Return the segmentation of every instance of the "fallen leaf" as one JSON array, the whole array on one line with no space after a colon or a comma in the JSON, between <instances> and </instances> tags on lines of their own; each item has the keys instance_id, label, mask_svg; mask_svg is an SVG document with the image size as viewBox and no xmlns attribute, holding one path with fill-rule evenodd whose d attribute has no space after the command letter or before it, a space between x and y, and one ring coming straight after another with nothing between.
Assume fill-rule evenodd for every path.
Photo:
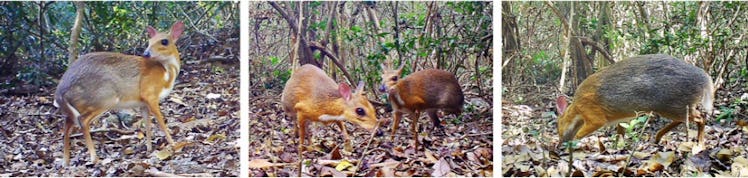
<instances>
[{"instance_id":1,"label":"fallen leaf","mask_svg":"<svg viewBox=\"0 0 748 178\"><path fill-rule=\"evenodd\" d=\"M133 148L132 147L128 147L124 149L123 152L124 154L129 155L133 154L135 152Z\"/></svg>"},{"instance_id":2,"label":"fallen leaf","mask_svg":"<svg viewBox=\"0 0 748 178\"><path fill-rule=\"evenodd\" d=\"M705 151L698 154L696 154L688 158L688 160L692 165L693 166L702 172L711 170L712 165L711 161L713 160L709 157L709 153Z\"/></svg>"},{"instance_id":3,"label":"fallen leaf","mask_svg":"<svg viewBox=\"0 0 748 178\"><path fill-rule=\"evenodd\" d=\"M340 163L338 163L335 167L336 170L341 171L342 171L348 168L353 166L354 165L349 162L350 161L343 159L345 160L341 160Z\"/></svg>"},{"instance_id":4,"label":"fallen leaf","mask_svg":"<svg viewBox=\"0 0 748 178\"><path fill-rule=\"evenodd\" d=\"M330 177L328 176L337 177L344 177L348 176L346 174L339 171L335 169L328 167L322 167L322 168L320 176L325 177Z\"/></svg>"},{"instance_id":5,"label":"fallen leaf","mask_svg":"<svg viewBox=\"0 0 748 178\"><path fill-rule=\"evenodd\" d=\"M156 153L156 155L159 160L164 160L170 157L173 153L171 149L167 147L167 148L161 150Z\"/></svg>"},{"instance_id":6,"label":"fallen leaf","mask_svg":"<svg viewBox=\"0 0 748 178\"><path fill-rule=\"evenodd\" d=\"M389 159L388 160L382 163L371 164L370 167L374 168L379 167L397 167L401 162Z\"/></svg>"},{"instance_id":7,"label":"fallen leaf","mask_svg":"<svg viewBox=\"0 0 748 178\"><path fill-rule=\"evenodd\" d=\"M438 161L433 155L433 153L429 150L428 149L423 153L426 155L426 159L424 159L424 163L425 162L429 164L432 164Z\"/></svg>"},{"instance_id":8,"label":"fallen leaf","mask_svg":"<svg viewBox=\"0 0 748 178\"><path fill-rule=\"evenodd\" d=\"M226 139L226 138L225 134L221 134L223 133L219 134L216 134L212 135L206 139L207 142L216 143L218 141Z\"/></svg>"},{"instance_id":9,"label":"fallen leaf","mask_svg":"<svg viewBox=\"0 0 748 178\"><path fill-rule=\"evenodd\" d=\"M733 152L732 151L731 149L720 149L716 155L717 159L718 159L725 162L730 160L732 157Z\"/></svg>"},{"instance_id":10,"label":"fallen leaf","mask_svg":"<svg viewBox=\"0 0 748 178\"><path fill-rule=\"evenodd\" d=\"M732 176L741 177L748 176L748 159L745 159L747 158L740 156L742 157L738 157L733 160L733 164L731 165L732 175Z\"/></svg>"},{"instance_id":11,"label":"fallen leaf","mask_svg":"<svg viewBox=\"0 0 748 178\"><path fill-rule=\"evenodd\" d=\"M442 177L448 175L451 171L451 169L448 162L443 158L442 158L432 167L434 170L431 174L431 176L438 177Z\"/></svg>"},{"instance_id":12,"label":"fallen leaf","mask_svg":"<svg viewBox=\"0 0 748 178\"><path fill-rule=\"evenodd\" d=\"M688 152L692 151L692 147L696 144L693 142L681 142L678 146L678 150L681 152Z\"/></svg>"},{"instance_id":13,"label":"fallen leaf","mask_svg":"<svg viewBox=\"0 0 748 178\"><path fill-rule=\"evenodd\" d=\"M255 160L251 160L248 164L250 169L253 169L266 168L274 166L274 164L267 161L269 160L265 159L253 159Z\"/></svg>"},{"instance_id":14,"label":"fallen leaf","mask_svg":"<svg viewBox=\"0 0 748 178\"><path fill-rule=\"evenodd\" d=\"M666 167L668 167L675 159L675 155L673 151L669 151L671 152L659 152L653 156L652 160L653 160L661 164Z\"/></svg>"},{"instance_id":15,"label":"fallen leaf","mask_svg":"<svg viewBox=\"0 0 748 178\"><path fill-rule=\"evenodd\" d=\"M174 97L169 97L169 101L176 103L182 106L188 106L182 99L182 97L177 95L172 96Z\"/></svg>"},{"instance_id":16,"label":"fallen leaf","mask_svg":"<svg viewBox=\"0 0 748 178\"><path fill-rule=\"evenodd\" d=\"M221 97L221 96L220 94L210 93L206 95L206 99L216 99Z\"/></svg>"},{"instance_id":17,"label":"fallen leaf","mask_svg":"<svg viewBox=\"0 0 748 178\"><path fill-rule=\"evenodd\" d=\"M338 160L342 159L342 154L341 156L340 149L338 148L333 149L330 153L330 159L334 160Z\"/></svg>"},{"instance_id":18,"label":"fallen leaf","mask_svg":"<svg viewBox=\"0 0 748 178\"><path fill-rule=\"evenodd\" d=\"M143 132L136 132L136 137L141 140L144 138L145 138L145 136Z\"/></svg>"},{"instance_id":19,"label":"fallen leaf","mask_svg":"<svg viewBox=\"0 0 748 178\"><path fill-rule=\"evenodd\" d=\"M176 143L175 143L173 147L174 147L175 152L181 152L181 151L185 146L193 144L190 142L178 142Z\"/></svg>"},{"instance_id":20,"label":"fallen leaf","mask_svg":"<svg viewBox=\"0 0 748 178\"><path fill-rule=\"evenodd\" d=\"M394 173L394 172L393 168L388 167L384 167L378 170L380 171L377 173L377 177L396 177Z\"/></svg>"},{"instance_id":21,"label":"fallen leaf","mask_svg":"<svg viewBox=\"0 0 748 178\"><path fill-rule=\"evenodd\" d=\"M650 156L652 154L648 153L635 151L633 154L634 157L638 159L643 159Z\"/></svg>"}]
</instances>

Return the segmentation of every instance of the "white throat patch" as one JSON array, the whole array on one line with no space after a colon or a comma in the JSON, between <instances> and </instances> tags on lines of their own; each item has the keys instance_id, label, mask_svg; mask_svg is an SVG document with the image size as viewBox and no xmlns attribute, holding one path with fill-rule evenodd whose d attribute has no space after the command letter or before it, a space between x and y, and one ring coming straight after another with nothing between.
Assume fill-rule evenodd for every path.
<instances>
[{"instance_id":1,"label":"white throat patch","mask_svg":"<svg viewBox=\"0 0 748 178\"><path fill-rule=\"evenodd\" d=\"M341 115L337 116L330 115L324 114L318 117L320 118L317 118L321 121L345 121L345 117Z\"/></svg>"},{"instance_id":2,"label":"white throat patch","mask_svg":"<svg viewBox=\"0 0 748 178\"><path fill-rule=\"evenodd\" d=\"M168 88L163 88L161 91L159 95L160 99L162 99L168 96L173 88L180 68L176 58L173 56L168 56L164 61L160 61L165 70L164 78L164 82L165 81L170 83Z\"/></svg>"}]
</instances>

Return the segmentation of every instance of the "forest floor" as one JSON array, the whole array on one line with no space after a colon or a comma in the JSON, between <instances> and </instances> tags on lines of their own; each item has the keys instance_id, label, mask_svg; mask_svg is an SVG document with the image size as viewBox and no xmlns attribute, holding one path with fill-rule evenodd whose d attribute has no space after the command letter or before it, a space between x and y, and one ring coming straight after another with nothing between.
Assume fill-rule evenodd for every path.
<instances>
[{"instance_id":1,"label":"forest floor","mask_svg":"<svg viewBox=\"0 0 748 178\"><path fill-rule=\"evenodd\" d=\"M143 136L143 126L139 114L132 115L126 114L119 120L114 111L105 113L93 122L92 129L92 136L100 162L96 165L91 164L83 137L74 129L72 141L70 167L63 167L62 136L63 115L53 106L54 87L43 88L41 93L23 96L0 96L0 160L0 177L13 176L157 176L171 175L192 176L238 176L239 172L239 78L238 66L224 69L213 63L200 63L192 61L182 61L182 71L172 93L161 102L161 110L166 119L175 143L174 147L168 146L164 133L153 120L153 141L154 151L146 152L146 140ZM129 113L141 113L137 111Z\"/></svg>"},{"instance_id":2,"label":"forest floor","mask_svg":"<svg viewBox=\"0 0 748 178\"><path fill-rule=\"evenodd\" d=\"M502 176L566 176L572 166L572 176L647 176L724 176L731 177L748 175L748 146L748 127L745 119L748 114L744 109L748 104L748 95L742 85L730 87L732 92L718 91L715 102L715 112L706 124L704 147L699 147L695 140L697 131L695 125L691 124L687 132L686 123L674 128L662 138L661 143L653 143L655 133L671 121L665 118L651 117L648 126L637 126L634 130L625 134L625 138L621 139L617 135L613 126L605 127L578 141L574 148L572 164L569 164L568 149L561 150L554 147L558 144L557 122L552 95L542 99L524 98L535 101L528 105L513 104L509 101L504 101L502 108L503 115L502 148ZM529 91L526 96L544 96ZM554 91L550 87L546 91Z\"/></svg>"},{"instance_id":3,"label":"forest floor","mask_svg":"<svg viewBox=\"0 0 748 178\"><path fill-rule=\"evenodd\" d=\"M328 126L318 123L309 123L310 146L303 154L302 176L474 176L492 177L493 173L493 125L491 100L485 100L474 94L466 93L466 104L477 109L463 112L460 120L451 115L439 117L445 134L431 133L433 126L430 121L423 113L419 124L421 131L418 136L420 144L418 149L413 148L413 135L410 131L410 119L406 116L401 122L394 140L390 140L392 114L385 114L384 107L377 107L380 124L378 132L370 133L346 122L353 149L352 153L343 150L344 140L339 128L333 125ZM259 87L250 91L250 149L250 176L297 176L299 171L298 138L295 133L296 121L286 117L280 104L281 87L276 85L270 89Z\"/></svg>"}]
</instances>

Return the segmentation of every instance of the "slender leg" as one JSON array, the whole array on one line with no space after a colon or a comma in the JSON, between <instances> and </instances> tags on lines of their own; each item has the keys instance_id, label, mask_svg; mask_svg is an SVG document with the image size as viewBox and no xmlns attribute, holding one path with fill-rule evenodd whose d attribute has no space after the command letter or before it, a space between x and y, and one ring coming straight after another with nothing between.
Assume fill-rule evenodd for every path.
<instances>
[{"instance_id":1,"label":"slender leg","mask_svg":"<svg viewBox=\"0 0 748 178\"><path fill-rule=\"evenodd\" d=\"M622 138L625 134L625 127L624 129L621 125L617 124L616 123L617 134L621 136Z\"/></svg>"},{"instance_id":2,"label":"slender leg","mask_svg":"<svg viewBox=\"0 0 748 178\"><path fill-rule=\"evenodd\" d=\"M342 134L343 132L344 138L345 150L350 152L351 150L352 152L352 147L350 139L346 129L345 124L341 121L336 122L336 123L341 130Z\"/></svg>"},{"instance_id":3,"label":"slender leg","mask_svg":"<svg viewBox=\"0 0 748 178\"><path fill-rule=\"evenodd\" d=\"M70 149L71 145L70 141L70 137L73 125L74 125L73 119L77 119L79 118L67 117L64 124L63 131L63 140L64 146L63 150L64 156L63 154L64 164L66 167L69 166L70 160Z\"/></svg>"},{"instance_id":4,"label":"slender leg","mask_svg":"<svg viewBox=\"0 0 748 178\"><path fill-rule=\"evenodd\" d=\"M299 137L298 150L297 149L298 155L298 162L299 160L298 167L298 176L301 177L302 173L303 159L304 145L306 133L306 123L304 119L303 115L299 114L295 117L297 117L297 127L298 131L297 133Z\"/></svg>"},{"instance_id":5,"label":"slender leg","mask_svg":"<svg viewBox=\"0 0 748 178\"><path fill-rule=\"evenodd\" d=\"M91 159L90 159L95 165L98 161L98 160L95 148L90 132L90 126L93 119L98 117L101 113L102 113L107 110L105 109L99 109L101 110L96 110L82 114L82 126L83 124L82 132L85 139L89 154Z\"/></svg>"},{"instance_id":6,"label":"slender leg","mask_svg":"<svg viewBox=\"0 0 748 178\"><path fill-rule=\"evenodd\" d=\"M695 108L697 107L691 107L691 117L694 122L697 123L698 131L697 139L699 144L702 145L703 145L704 138L704 134L705 124L706 120L701 116L701 112L700 112ZM705 114L708 119L709 116Z\"/></svg>"},{"instance_id":7,"label":"slender leg","mask_svg":"<svg viewBox=\"0 0 748 178\"><path fill-rule=\"evenodd\" d=\"M402 115L403 113L396 110L397 111L393 111L393 115L394 117L393 121L393 125L391 133L390 141L394 140L395 135L399 126L400 120L402 117Z\"/></svg>"},{"instance_id":8,"label":"slender leg","mask_svg":"<svg viewBox=\"0 0 748 178\"><path fill-rule=\"evenodd\" d=\"M418 132L418 122L420 115L420 111L415 111L412 117L411 131L414 135L414 147L417 151L418 147L418 142L419 144L418 137L419 133Z\"/></svg>"},{"instance_id":9,"label":"slender leg","mask_svg":"<svg viewBox=\"0 0 748 178\"><path fill-rule=\"evenodd\" d=\"M168 142L170 145L175 143L174 142L172 138L171 134L167 126L166 125L165 120L161 112L159 107L158 100L154 100L156 101L148 101L148 107L152 114L153 113L160 127L165 134Z\"/></svg>"},{"instance_id":10,"label":"slender leg","mask_svg":"<svg viewBox=\"0 0 748 178\"><path fill-rule=\"evenodd\" d=\"M662 137L671 130L671 129L676 127L682 123L683 122L679 121L673 120L673 122L666 126L661 129L660 130L656 135L655 143L659 143Z\"/></svg>"},{"instance_id":11,"label":"slender leg","mask_svg":"<svg viewBox=\"0 0 748 178\"><path fill-rule=\"evenodd\" d=\"M439 110L435 109L429 109L425 111L431 120L433 124L433 130L437 131L438 132L442 132L439 134L443 134L444 133L444 129L440 122L440 119L438 118L437 111Z\"/></svg>"},{"instance_id":12,"label":"slender leg","mask_svg":"<svg viewBox=\"0 0 748 178\"><path fill-rule=\"evenodd\" d=\"M142 117L142 121L145 122L145 130L146 138L145 143L146 141L147 151L149 152L153 150L152 147L152 139L153 134L152 127L152 123L149 115L150 111L148 107L142 107L141 109Z\"/></svg>"},{"instance_id":13,"label":"slender leg","mask_svg":"<svg viewBox=\"0 0 748 178\"><path fill-rule=\"evenodd\" d=\"M300 119L297 121L297 125L299 140L299 145L302 145L307 144L306 135L307 137L306 130L306 126L307 128L306 122ZM300 116L299 116L300 118L302 117Z\"/></svg>"},{"instance_id":14,"label":"slender leg","mask_svg":"<svg viewBox=\"0 0 748 178\"><path fill-rule=\"evenodd\" d=\"M703 144L704 142L704 134L705 124L702 120L702 122L697 122L698 130L698 142L699 144Z\"/></svg>"}]
</instances>

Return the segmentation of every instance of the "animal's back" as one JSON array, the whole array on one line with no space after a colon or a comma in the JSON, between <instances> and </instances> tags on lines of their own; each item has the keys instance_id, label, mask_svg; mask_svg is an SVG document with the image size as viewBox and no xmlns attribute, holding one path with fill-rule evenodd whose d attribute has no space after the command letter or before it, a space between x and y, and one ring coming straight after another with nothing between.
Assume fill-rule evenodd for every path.
<instances>
[{"instance_id":1,"label":"animal's back","mask_svg":"<svg viewBox=\"0 0 748 178\"><path fill-rule=\"evenodd\" d=\"M321 101L326 101L330 98L340 98L340 94L337 90L337 83L326 75L321 69L313 65L307 64L296 69L288 81L287 81L282 94L281 101L286 112L295 113L293 109L295 104L301 102L306 102L317 103Z\"/></svg>"},{"instance_id":2,"label":"animal's back","mask_svg":"<svg viewBox=\"0 0 748 178\"><path fill-rule=\"evenodd\" d=\"M596 93L601 103L611 109L621 112L646 111L653 111L672 115L678 113L685 115L687 106L697 103L705 94L705 88L711 88L711 78L701 69L671 56L659 54L637 56L621 61L591 76L592 81L599 80L599 88ZM578 93L585 93L585 91L578 91Z\"/></svg>"},{"instance_id":3,"label":"animal's back","mask_svg":"<svg viewBox=\"0 0 748 178\"><path fill-rule=\"evenodd\" d=\"M113 104L112 101L119 96L138 96L139 88L142 64L142 58L138 56L124 55L118 53L104 52L96 52L80 56L80 58L74 62L63 76L57 89L55 95L61 97L65 97L65 100L74 105L91 106L100 106L103 104Z\"/></svg>"},{"instance_id":4,"label":"animal's back","mask_svg":"<svg viewBox=\"0 0 748 178\"><path fill-rule=\"evenodd\" d=\"M464 102L464 97L458 82L454 75L451 73L446 71L435 69L427 69L413 73L402 79L404 81L398 82L397 87L401 95L422 96L424 103L416 108L418 109L433 108L442 108L451 109L452 112L461 108Z\"/></svg>"}]
</instances>

